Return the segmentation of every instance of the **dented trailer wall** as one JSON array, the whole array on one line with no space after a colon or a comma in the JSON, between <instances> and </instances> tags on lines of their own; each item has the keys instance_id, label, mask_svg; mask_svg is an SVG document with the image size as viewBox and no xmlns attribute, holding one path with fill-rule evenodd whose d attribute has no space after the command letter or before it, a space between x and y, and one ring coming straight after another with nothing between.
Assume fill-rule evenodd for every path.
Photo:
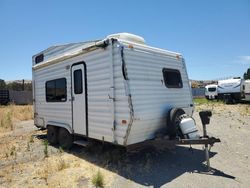
<instances>
[{"instance_id":1,"label":"dented trailer wall","mask_svg":"<svg viewBox=\"0 0 250 188\"><path fill-rule=\"evenodd\" d=\"M35 120L35 124L40 127L45 127L48 125L53 125L67 128L70 132L96 139L123 145L128 145L140 142L154 137L156 132L165 127L168 110L173 107L181 107L190 115L192 114L193 106L191 93L184 61L180 55L178 54L142 45L131 43L133 47L129 47L127 42L123 41L115 41L113 45L109 44L106 48L96 48L95 50L70 57L70 54L77 54L74 50L70 52L62 48L59 50L54 49L56 56L55 58L50 50L44 52L46 61L39 66L33 62L33 67ZM86 120L86 133L76 132L77 128L73 124L72 108L73 104L72 99L72 87L71 66L78 62L84 62L86 66L86 89L87 99L86 103L87 107L85 116ZM46 102L45 91L45 85L47 81L60 78L66 78L67 86L67 98L65 102ZM167 88L164 83L162 69L164 68L178 69L181 73L183 88ZM59 58L61 49L68 57L57 62L53 60ZM51 56L46 59L46 52ZM80 49L82 45L75 47Z\"/></svg>"},{"instance_id":2,"label":"dented trailer wall","mask_svg":"<svg viewBox=\"0 0 250 188\"><path fill-rule=\"evenodd\" d=\"M174 107L183 108L187 114L191 116L193 111L193 107L192 96L184 60L180 54L164 51L162 50L141 45L134 45L134 48L124 47L124 60L126 65L127 75L127 83L131 97L133 108L133 121L130 132L128 136L127 145L153 138L157 132L166 127L167 115L169 110ZM163 75L163 68L171 69L175 69L180 72L183 86L180 88L167 88L165 85Z\"/></svg>"}]
</instances>

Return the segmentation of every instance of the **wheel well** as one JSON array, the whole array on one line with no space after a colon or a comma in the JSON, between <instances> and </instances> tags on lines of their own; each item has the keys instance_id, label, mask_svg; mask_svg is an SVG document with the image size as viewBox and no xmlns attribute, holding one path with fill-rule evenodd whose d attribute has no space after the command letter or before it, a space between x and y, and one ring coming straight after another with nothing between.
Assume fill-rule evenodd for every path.
<instances>
[{"instance_id":1,"label":"wheel well","mask_svg":"<svg viewBox=\"0 0 250 188\"><path fill-rule=\"evenodd\" d=\"M178 121L178 117L186 113L185 112L182 108L173 108L169 110L167 117L167 130L168 134L170 137L170 138L174 139L177 135L179 136L183 136L179 129L180 129L178 125L177 126Z\"/></svg>"},{"instance_id":2,"label":"wheel well","mask_svg":"<svg viewBox=\"0 0 250 188\"><path fill-rule=\"evenodd\" d=\"M66 129L71 135L73 133L72 129L67 125L63 124L46 124L46 130L48 126L53 126L59 128L57 129L61 128L63 128Z\"/></svg>"}]
</instances>

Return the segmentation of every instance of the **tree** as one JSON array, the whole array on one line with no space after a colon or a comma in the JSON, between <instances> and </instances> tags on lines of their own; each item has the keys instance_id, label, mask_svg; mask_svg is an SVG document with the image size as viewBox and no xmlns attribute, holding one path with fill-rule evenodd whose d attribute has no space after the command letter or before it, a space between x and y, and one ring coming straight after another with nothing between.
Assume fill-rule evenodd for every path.
<instances>
[{"instance_id":1,"label":"tree","mask_svg":"<svg viewBox=\"0 0 250 188\"><path fill-rule=\"evenodd\" d=\"M191 84L191 88L198 88L199 86L197 82L192 81Z\"/></svg>"},{"instance_id":2,"label":"tree","mask_svg":"<svg viewBox=\"0 0 250 188\"><path fill-rule=\"evenodd\" d=\"M7 89L12 90L21 91L22 89L23 88L21 83L15 82L11 82L7 84Z\"/></svg>"},{"instance_id":3,"label":"tree","mask_svg":"<svg viewBox=\"0 0 250 188\"><path fill-rule=\"evenodd\" d=\"M245 80L250 79L250 68L248 68L247 72L244 73L243 77Z\"/></svg>"},{"instance_id":4,"label":"tree","mask_svg":"<svg viewBox=\"0 0 250 188\"><path fill-rule=\"evenodd\" d=\"M10 83L6 84L6 89L18 91L22 91L23 90L28 91L32 91L32 83L23 83L25 84L18 82L8 82Z\"/></svg>"},{"instance_id":5,"label":"tree","mask_svg":"<svg viewBox=\"0 0 250 188\"><path fill-rule=\"evenodd\" d=\"M0 79L0 89L6 89L6 84L4 80Z\"/></svg>"}]
</instances>

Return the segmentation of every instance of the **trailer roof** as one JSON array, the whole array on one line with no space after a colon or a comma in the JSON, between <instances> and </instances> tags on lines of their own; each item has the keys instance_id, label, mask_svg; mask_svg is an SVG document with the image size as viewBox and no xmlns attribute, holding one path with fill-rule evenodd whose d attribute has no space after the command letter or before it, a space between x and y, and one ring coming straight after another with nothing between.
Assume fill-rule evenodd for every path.
<instances>
[{"instance_id":1,"label":"trailer roof","mask_svg":"<svg viewBox=\"0 0 250 188\"><path fill-rule=\"evenodd\" d=\"M82 53L86 50L87 52L98 48L98 45L101 45L111 38L114 38L124 44L131 44L135 45L140 48L147 48L152 50L153 51L167 55L182 58L180 53L178 53L161 49L157 48L151 47L145 44L143 44L144 40L142 37L131 34L125 33L118 33L120 34L115 34L107 36L105 39L101 40L88 41L86 42L71 43L63 45L58 45L50 47L44 50L37 54L32 57L33 67L35 69L42 66L45 66L53 62L55 63L63 60L66 59L73 57Z\"/></svg>"},{"instance_id":2,"label":"trailer roof","mask_svg":"<svg viewBox=\"0 0 250 188\"><path fill-rule=\"evenodd\" d=\"M37 57L40 55L43 55L42 63L43 62L49 61L64 55L71 54L75 53L80 50L86 48L90 46L92 46L98 41L100 41L101 40L97 40L95 41L90 41L84 42L72 43L61 45L52 46L40 52L32 57L33 62L33 66L34 65L38 64L35 59Z\"/></svg>"}]
</instances>

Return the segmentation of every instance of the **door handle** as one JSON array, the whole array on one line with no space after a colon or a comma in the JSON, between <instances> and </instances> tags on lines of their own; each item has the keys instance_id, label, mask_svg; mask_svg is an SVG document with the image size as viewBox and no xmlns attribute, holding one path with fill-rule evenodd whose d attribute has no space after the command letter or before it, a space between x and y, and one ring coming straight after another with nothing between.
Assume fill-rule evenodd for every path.
<instances>
[{"instance_id":1,"label":"door handle","mask_svg":"<svg viewBox=\"0 0 250 188\"><path fill-rule=\"evenodd\" d=\"M72 95L72 98L68 100L70 101L74 101L75 99Z\"/></svg>"}]
</instances>

